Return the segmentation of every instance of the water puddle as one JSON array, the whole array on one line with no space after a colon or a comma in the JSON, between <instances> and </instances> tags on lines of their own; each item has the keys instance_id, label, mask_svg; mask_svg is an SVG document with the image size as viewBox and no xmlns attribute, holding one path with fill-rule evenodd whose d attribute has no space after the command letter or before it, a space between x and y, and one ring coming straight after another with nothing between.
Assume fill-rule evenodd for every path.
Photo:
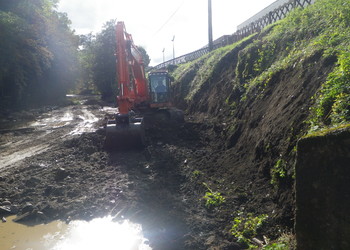
<instances>
[{"instance_id":1,"label":"water puddle","mask_svg":"<svg viewBox=\"0 0 350 250\"><path fill-rule=\"evenodd\" d=\"M29 126L33 127L39 127L49 128L53 129L63 127L69 125L74 119L74 115L71 110L72 109L68 109L62 114L57 111L51 112L44 115L45 116L38 120L34 122Z\"/></svg>"},{"instance_id":2,"label":"water puddle","mask_svg":"<svg viewBox=\"0 0 350 250\"><path fill-rule=\"evenodd\" d=\"M96 249L113 250L117 249L124 250L150 250L152 248L146 244L147 242L142 233L141 226L126 220L122 222L113 222L113 218L109 216L102 218L97 218L90 221L72 221L68 224L61 221L54 221L50 223L33 226L28 226L13 222L14 216L9 216L6 223L0 223L0 249L51 250L72 250L80 249L89 250Z\"/></svg>"},{"instance_id":3,"label":"water puddle","mask_svg":"<svg viewBox=\"0 0 350 250\"><path fill-rule=\"evenodd\" d=\"M85 108L84 108L81 110L82 114L77 116L82 121L77 124L75 129L68 134L70 135L77 135L81 134L85 132L93 132L97 129L94 128L94 124L99 120L91 111L89 111Z\"/></svg>"}]
</instances>

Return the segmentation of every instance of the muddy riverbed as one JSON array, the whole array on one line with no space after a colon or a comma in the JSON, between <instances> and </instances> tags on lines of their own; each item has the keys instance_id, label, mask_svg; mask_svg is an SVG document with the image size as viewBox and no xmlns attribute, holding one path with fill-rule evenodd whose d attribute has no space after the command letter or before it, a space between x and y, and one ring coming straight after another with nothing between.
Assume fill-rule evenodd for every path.
<instances>
[{"instance_id":1,"label":"muddy riverbed","mask_svg":"<svg viewBox=\"0 0 350 250\"><path fill-rule=\"evenodd\" d=\"M191 200L186 197L184 182L190 168L188 164L192 154L205 154L191 123L160 128L149 128L146 133L147 145L144 149L133 151L106 151L103 146L105 135L101 127L106 114L116 112L112 108L99 105L73 105L64 107L54 107L8 114L3 113L1 118L0 189L0 204L3 217L16 214L18 223L29 224L40 224L60 220L66 223L77 220L90 220L107 216L112 216L114 220L129 220L142 225L143 234L148 240L148 245L154 249L190 249L196 245L206 248L206 244L200 239L208 236L203 232L191 232L188 226L188 218L195 216L200 220L200 214L191 214ZM214 242L208 242L208 246Z\"/></svg>"},{"instance_id":2,"label":"muddy riverbed","mask_svg":"<svg viewBox=\"0 0 350 250\"><path fill-rule=\"evenodd\" d=\"M186 122L180 125L151 128L146 129L146 147L138 150L118 151L107 151L103 146L105 135L102 127L106 115L113 113L115 109L90 100L90 105L81 104L10 113L3 112L1 116L0 145L0 209L3 216L16 215L18 223L35 225L59 220L68 223L78 221L90 221L97 218L112 217L114 221L129 221L142 226L142 234L147 240L147 245L153 249L243 249L229 231L236 211L251 211L258 210L264 212L275 208L271 198L261 188L262 201L248 196L249 188L243 180L236 185L228 178L217 179L215 176L229 177L226 170L218 168L218 160L225 150L218 134L222 126L206 122L201 122L193 117L186 117ZM220 191L226 201L222 205L209 208L205 205L204 196L209 188ZM281 229L276 227L266 227L259 237L270 235Z\"/></svg>"}]
</instances>

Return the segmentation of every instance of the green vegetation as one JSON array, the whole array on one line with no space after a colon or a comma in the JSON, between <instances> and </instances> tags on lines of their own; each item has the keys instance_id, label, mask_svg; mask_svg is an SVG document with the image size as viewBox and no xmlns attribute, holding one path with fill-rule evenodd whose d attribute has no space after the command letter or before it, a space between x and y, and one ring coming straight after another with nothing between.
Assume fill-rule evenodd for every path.
<instances>
[{"instance_id":1,"label":"green vegetation","mask_svg":"<svg viewBox=\"0 0 350 250\"><path fill-rule=\"evenodd\" d=\"M57 0L40 0L34 1L22 0L20 1L1 1L0 6L0 52L1 56L0 61L0 98L1 106L26 106L33 103L38 104L45 103L64 98L67 91L73 86L78 74L78 62L77 58L78 38L70 29L70 22L65 13L60 13L56 11Z\"/></svg>"},{"instance_id":2,"label":"green vegetation","mask_svg":"<svg viewBox=\"0 0 350 250\"><path fill-rule=\"evenodd\" d=\"M294 12L278 24L274 30L267 39L281 39L278 37L283 37L283 39L294 43L295 45L287 57L294 58L288 65L299 61L303 61L308 57L321 51L324 58L335 56L338 58L338 62L333 71L328 76L327 81L323 84L320 92L314 96L315 106L311 108L311 117L310 119L311 131L319 129L323 127L346 123L350 121L350 88L350 46L349 42L350 38L350 2L345 0L320 0L315 3L304 10L300 9Z\"/></svg>"},{"instance_id":3,"label":"green vegetation","mask_svg":"<svg viewBox=\"0 0 350 250\"><path fill-rule=\"evenodd\" d=\"M206 201L205 206L210 209L214 207L218 207L219 206L225 202L225 198L221 195L221 193L215 191L215 192L205 183L202 184L208 189L208 191L203 198Z\"/></svg>"},{"instance_id":4,"label":"green vegetation","mask_svg":"<svg viewBox=\"0 0 350 250\"><path fill-rule=\"evenodd\" d=\"M350 121L350 46L349 51L343 52L339 52L341 53L338 58L338 64L333 71L329 74L326 83L322 87L320 93L315 96L316 101L316 105L311 108L312 116L310 120L311 127L311 131L316 130L325 126L337 125L347 123Z\"/></svg>"},{"instance_id":5,"label":"green vegetation","mask_svg":"<svg viewBox=\"0 0 350 250\"><path fill-rule=\"evenodd\" d=\"M322 136L339 129L349 129L350 123L350 0L319 0L305 8L294 9L286 18L267 27L260 33L251 37L249 42L234 44L213 52L193 62L178 67L174 73L175 80L174 85L186 82L186 86L181 86L181 97L186 100L189 107L195 107L202 112L210 111L210 115L215 115L229 124L225 131L231 141L236 129L235 123L238 128L243 127L240 132L250 130L248 117L255 118L257 111L250 108L254 105L265 102L256 99L270 98L271 93L276 94L282 93L274 100L282 100L282 107L276 102L276 110L283 112L284 108L288 111L289 105L299 105L311 103L312 107L308 110L303 109L292 123L280 125L295 128L289 132L283 127L284 134L279 135L280 142L265 144L263 153L259 152L259 156L277 160L270 166L271 184L277 186L281 183L292 186L293 171L292 166L296 156L296 141L309 130L308 136ZM256 220L253 215L241 215L235 218L231 233L242 242L251 244L250 239L255 233L245 229L251 224L260 224L259 215ZM287 241L281 239L268 245L264 249L293 249ZM284 96L283 80L300 91L300 93L289 91L290 97ZM209 101L194 99L196 93L204 92ZM269 114L264 113L258 122L266 122L261 119L266 118ZM319 74L309 74L319 69ZM290 103L286 103L284 98L290 98ZM303 99L313 95L312 100ZM247 116L245 112L251 112L251 116ZM212 100L214 95L219 100ZM263 139L269 141L268 135ZM282 152L283 159L279 157ZM253 127L254 131L260 130ZM259 133L264 133L263 128ZM292 75L290 79L285 78Z\"/></svg>"},{"instance_id":6,"label":"green vegetation","mask_svg":"<svg viewBox=\"0 0 350 250\"><path fill-rule=\"evenodd\" d=\"M279 159L276 163L271 169L271 179L270 183L275 186L277 186L280 178L284 178L286 175L286 164L284 160L283 159Z\"/></svg>"},{"instance_id":7,"label":"green vegetation","mask_svg":"<svg viewBox=\"0 0 350 250\"><path fill-rule=\"evenodd\" d=\"M316 137L322 137L327 135L328 134L342 130L350 130L350 124L341 124L339 125L335 125L334 127L330 127L319 129L318 130L310 131L307 135L303 136L303 138Z\"/></svg>"},{"instance_id":8,"label":"green vegetation","mask_svg":"<svg viewBox=\"0 0 350 250\"><path fill-rule=\"evenodd\" d=\"M326 82L322 83L320 90L313 98L314 106L310 108L310 117L308 122L311 132L324 128L345 124L350 122L350 14L350 2L346 0L319 0L304 9L298 8L293 11L285 18L265 28L259 35L248 38L249 42L242 46L243 41L214 51L191 63L178 67L174 75L176 79L181 79L186 74L195 71L195 75L190 82L184 97L189 102L193 97L206 83L210 83L218 66L223 65L227 60L226 55L234 52L237 56L237 61L233 62L232 75L232 92L239 93L232 98L232 93L223 93L223 101L233 113L238 104L245 101L249 98L260 98L264 96L264 92L267 86L274 83L275 76L280 72L297 68L307 71L307 69L323 59L332 62L337 61L332 72L328 76Z\"/></svg>"},{"instance_id":9,"label":"green vegetation","mask_svg":"<svg viewBox=\"0 0 350 250\"><path fill-rule=\"evenodd\" d=\"M187 74L192 74L195 70L195 74L191 80L188 84L187 91L184 95L184 100L191 101L195 95L206 83L210 83L212 77L214 73L218 71L222 67L221 63L230 52L237 50L238 53L240 47L246 42L252 40L253 35L245 38L238 42L215 50L191 62L186 63L179 66L172 74L177 84L184 80L181 78L186 77Z\"/></svg>"},{"instance_id":10,"label":"green vegetation","mask_svg":"<svg viewBox=\"0 0 350 250\"><path fill-rule=\"evenodd\" d=\"M215 50L209 54L204 56L199 60L199 61L204 64L201 65L201 70L198 71L194 79L191 83L191 90L186 99L192 99L192 98L197 92L201 87L204 82L210 81L210 78L216 68L216 64L221 58L225 56L225 54L231 51L232 47L232 45L226 47Z\"/></svg>"},{"instance_id":11,"label":"green vegetation","mask_svg":"<svg viewBox=\"0 0 350 250\"><path fill-rule=\"evenodd\" d=\"M81 76L78 87L80 91L83 90L90 90L90 92L98 91L104 100L114 100L118 92L117 88L115 50L116 46L115 27L115 20L110 20L104 24L102 31L96 34L96 36L89 34L80 36L81 45L81 49L79 52L79 56L81 64ZM145 66L148 66L150 59L144 48L138 46L138 48L143 56Z\"/></svg>"},{"instance_id":12,"label":"green vegetation","mask_svg":"<svg viewBox=\"0 0 350 250\"><path fill-rule=\"evenodd\" d=\"M71 23L66 14L57 11L58 0L19 0L17 1L0 1L0 97L0 107L27 107L31 105L55 104L64 100L67 92L74 89L78 92L93 93L100 92L105 99L116 95L115 44L114 20L107 22L100 33L96 35L89 34L78 37L70 27ZM144 58L146 67L150 60L144 48L139 48Z\"/></svg>"},{"instance_id":13,"label":"green vegetation","mask_svg":"<svg viewBox=\"0 0 350 250\"><path fill-rule=\"evenodd\" d=\"M192 177L194 178L198 178L201 174L202 176L202 172L199 170L194 170L192 173Z\"/></svg>"},{"instance_id":14,"label":"green vegetation","mask_svg":"<svg viewBox=\"0 0 350 250\"><path fill-rule=\"evenodd\" d=\"M234 237L235 236L237 238L238 242L245 244L249 246L249 248L255 248L256 246L252 244L251 239L257 236L257 231L263 224L268 217L268 215L264 214L256 216L255 216L251 213L244 214L243 212L238 212L237 216L233 219L233 224L230 231Z\"/></svg>"},{"instance_id":15,"label":"green vegetation","mask_svg":"<svg viewBox=\"0 0 350 250\"><path fill-rule=\"evenodd\" d=\"M291 250L296 249L296 242L295 235L294 235L290 233L283 233L278 239L270 243L263 247L264 250Z\"/></svg>"},{"instance_id":16,"label":"green vegetation","mask_svg":"<svg viewBox=\"0 0 350 250\"><path fill-rule=\"evenodd\" d=\"M96 87L101 94L103 99L111 99L116 96L117 92L116 75L116 69L115 50L116 46L115 29L115 20L111 20L104 25L102 31L96 35L93 40L89 41L89 46L82 50L81 53L92 58L92 63L88 69L91 72L89 81L94 83Z\"/></svg>"}]
</instances>

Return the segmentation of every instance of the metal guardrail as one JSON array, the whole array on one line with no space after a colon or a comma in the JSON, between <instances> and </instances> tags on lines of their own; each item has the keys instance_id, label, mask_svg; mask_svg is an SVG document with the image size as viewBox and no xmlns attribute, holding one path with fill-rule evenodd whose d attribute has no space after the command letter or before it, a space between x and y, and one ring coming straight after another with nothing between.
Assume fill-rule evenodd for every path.
<instances>
[{"instance_id":1,"label":"metal guardrail","mask_svg":"<svg viewBox=\"0 0 350 250\"><path fill-rule=\"evenodd\" d=\"M175 65L192 61L208 53L209 53L209 48L207 47L200 49L192 52L175 58L164 62L154 67L155 69L159 69L167 67L169 65ZM221 46L217 44L213 46L213 49L216 49L223 46Z\"/></svg>"},{"instance_id":2,"label":"metal guardrail","mask_svg":"<svg viewBox=\"0 0 350 250\"><path fill-rule=\"evenodd\" d=\"M258 32L268 25L273 23L286 17L289 12L298 7L304 8L308 5L312 4L316 1L314 0L278 0L241 24L237 27L237 31L234 33L241 39L253 33ZM274 9L271 7L275 7Z\"/></svg>"},{"instance_id":3,"label":"metal guardrail","mask_svg":"<svg viewBox=\"0 0 350 250\"><path fill-rule=\"evenodd\" d=\"M299 7L303 8L315 2L315 0L278 0L273 3L264 9L241 24L237 26L237 31L231 35L222 37L214 41L213 50L236 42L256 32L260 32L266 26L273 23L286 17L289 12L295 8ZM169 60L153 67L156 69L161 69L166 67L170 65L175 65L192 61L208 53L209 53L209 47L203 48L176 58Z\"/></svg>"}]
</instances>

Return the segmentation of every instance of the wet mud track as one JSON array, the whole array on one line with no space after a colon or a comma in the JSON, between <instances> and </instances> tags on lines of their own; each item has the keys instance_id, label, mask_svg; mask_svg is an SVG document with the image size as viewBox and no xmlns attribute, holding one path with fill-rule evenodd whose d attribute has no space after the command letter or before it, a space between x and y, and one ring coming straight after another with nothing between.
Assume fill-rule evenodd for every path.
<instances>
[{"instance_id":1,"label":"wet mud track","mask_svg":"<svg viewBox=\"0 0 350 250\"><path fill-rule=\"evenodd\" d=\"M180 168L184 165L185 159L181 148L172 141L182 130L177 127L162 129L148 129L147 134L148 146L142 150L132 151L106 151L103 146L105 136L103 129L98 129L106 113L113 111L96 106L77 105L31 113L29 119L19 122L20 114L2 122L0 164L0 206L11 213L16 214L22 223L43 223L58 219L67 221L79 219L88 220L109 215L121 220L126 219L142 224L144 234L153 249L185 249L185 243L188 232L186 224L186 213L183 206L185 199L181 193L181 187L185 179Z\"/></svg>"},{"instance_id":2,"label":"wet mud track","mask_svg":"<svg viewBox=\"0 0 350 250\"><path fill-rule=\"evenodd\" d=\"M228 190L225 194L228 202L223 206L208 210L202 197L207 190L206 186L228 188L224 183L212 181L210 175L217 170L217 160L221 152L222 144L212 145L210 141L217 143L216 134L210 135L211 126L188 121L181 125L150 128L146 130L147 146L141 150L115 151L108 151L104 149L105 134L103 129L99 129L103 123L105 115L116 110L90 105L76 105L41 112L20 123L17 127L11 128L11 121L2 122L8 126L1 130L0 206L11 213L16 214L22 223L43 223L55 220L89 220L110 215L117 220L127 219L142 225L144 235L153 249L241 249L235 242L227 227L232 219L232 205L239 206L236 199L228 197Z\"/></svg>"},{"instance_id":3,"label":"wet mud track","mask_svg":"<svg viewBox=\"0 0 350 250\"><path fill-rule=\"evenodd\" d=\"M90 132L95 131L97 122L102 113L97 112L96 108L84 106L69 106L67 107L41 111L31 111L26 114L20 113L16 114L11 118L6 120L2 120L3 127L0 131L1 138L0 139L0 168L4 168L24 159L43 152L59 143L72 137L72 136L81 134L85 132ZM26 121L20 120L24 117L28 118Z\"/></svg>"}]
</instances>

